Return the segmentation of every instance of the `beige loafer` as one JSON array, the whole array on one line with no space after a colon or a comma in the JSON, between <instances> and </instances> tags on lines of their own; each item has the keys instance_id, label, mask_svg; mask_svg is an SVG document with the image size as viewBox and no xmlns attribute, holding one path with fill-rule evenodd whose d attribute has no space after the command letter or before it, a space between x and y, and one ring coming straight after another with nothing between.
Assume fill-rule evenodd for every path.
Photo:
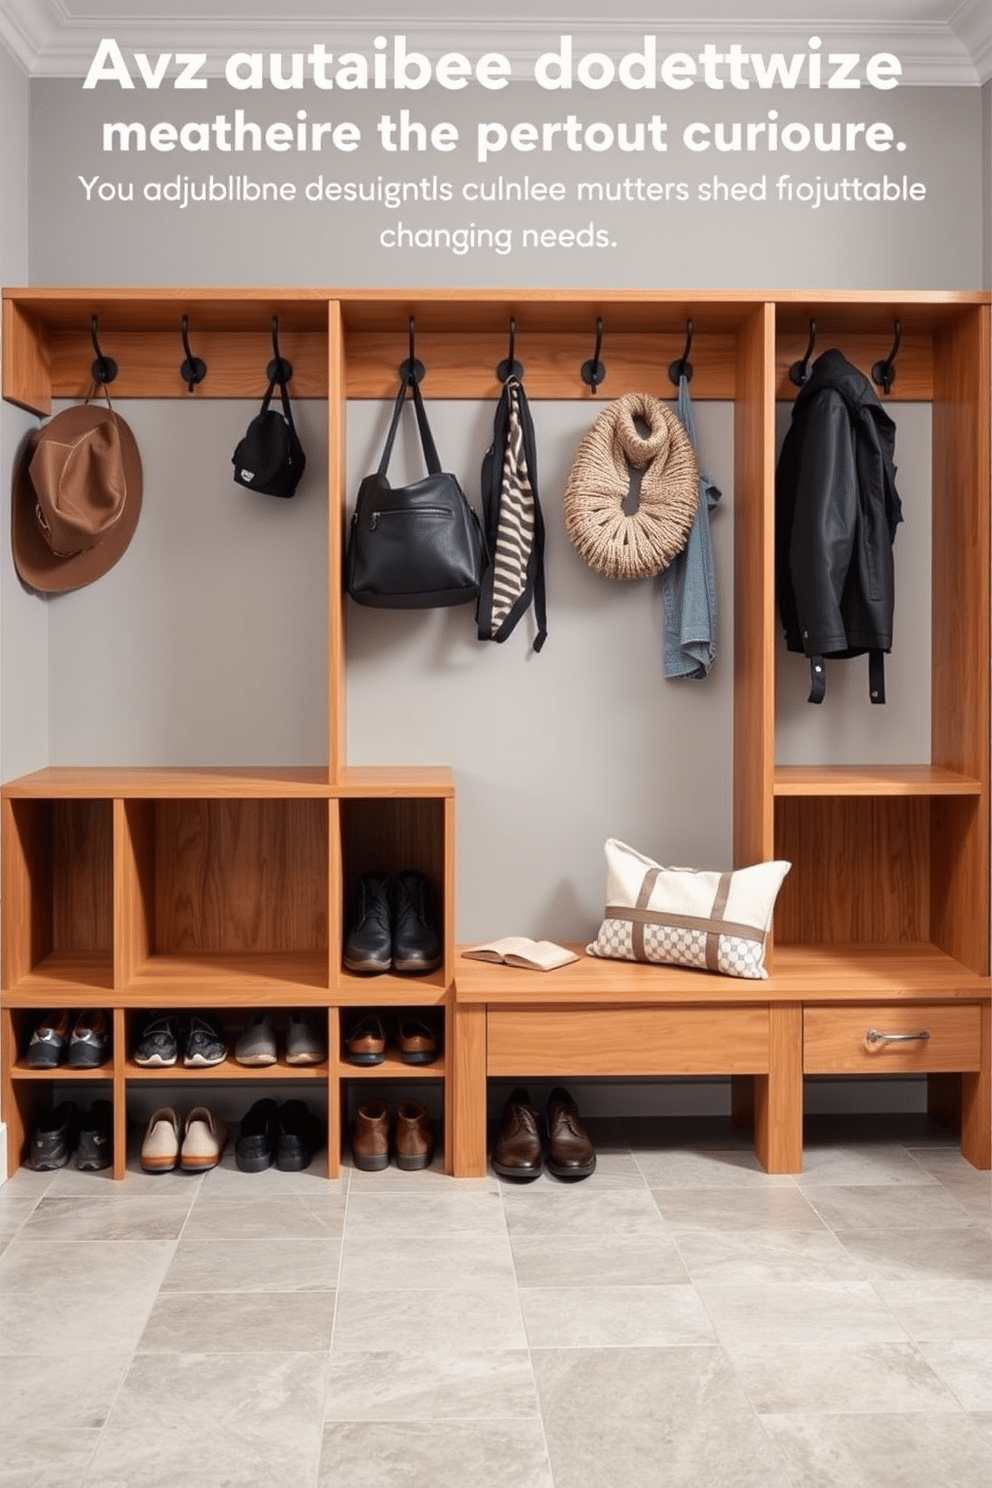
<instances>
[{"instance_id":1,"label":"beige loafer","mask_svg":"<svg viewBox=\"0 0 992 1488\"><path fill-rule=\"evenodd\" d=\"M182 1121L177 1111L169 1106L155 1111L149 1120L141 1148L140 1159L143 1170L150 1173L159 1173L173 1170L178 1162L182 1137Z\"/></svg>"},{"instance_id":2,"label":"beige loafer","mask_svg":"<svg viewBox=\"0 0 992 1488\"><path fill-rule=\"evenodd\" d=\"M180 1153L180 1165L183 1171L205 1171L217 1165L223 1152L227 1136L226 1126L207 1107L199 1106L190 1111L186 1123L186 1130Z\"/></svg>"}]
</instances>

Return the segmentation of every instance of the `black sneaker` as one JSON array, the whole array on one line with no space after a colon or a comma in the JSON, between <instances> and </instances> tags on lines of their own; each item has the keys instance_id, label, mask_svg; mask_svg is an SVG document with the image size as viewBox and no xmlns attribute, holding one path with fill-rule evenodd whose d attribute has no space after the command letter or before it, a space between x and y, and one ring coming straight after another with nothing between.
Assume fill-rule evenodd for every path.
<instances>
[{"instance_id":1,"label":"black sneaker","mask_svg":"<svg viewBox=\"0 0 992 1488\"><path fill-rule=\"evenodd\" d=\"M262 1171L269 1167L275 1154L277 1134L278 1108L275 1099L267 1098L255 1102L242 1121L235 1145L235 1160L239 1170L250 1173Z\"/></svg>"},{"instance_id":2,"label":"black sneaker","mask_svg":"<svg viewBox=\"0 0 992 1488\"><path fill-rule=\"evenodd\" d=\"M300 1171L309 1167L314 1153L321 1144L323 1132L322 1124L318 1118L312 1114L301 1099L286 1101L279 1109L277 1138L276 1165L280 1171Z\"/></svg>"},{"instance_id":3,"label":"black sneaker","mask_svg":"<svg viewBox=\"0 0 992 1488\"><path fill-rule=\"evenodd\" d=\"M185 1067L210 1067L222 1063L228 1055L228 1045L216 1024L202 1015L194 1015L191 1020L190 1028L185 1045L184 1063Z\"/></svg>"},{"instance_id":4,"label":"black sneaker","mask_svg":"<svg viewBox=\"0 0 992 1488\"><path fill-rule=\"evenodd\" d=\"M32 1032L26 1053L25 1062L30 1069L54 1069L65 1060L68 1050L70 1031L69 1013L63 1010L46 1013L40 1020Z\"/></svg>"},{"instance_id":5,"label":"black sneaker","mask_svg":"<svg viewBox=\"0 0 992 1488\"><path fill-rule=\"evenodd\" d=\"M426 877L418 872L410 870L399 873L395 886L395 909L393 939L393 964L396 971L408 973L421 973L436 969L442 962L440 939L430 917L430 895Z\"/></svg>"},{"instance_id":6,"label":"black sneaker","mask_svg":"<svg viewBox=\"0 0 992 1488\"><path fill-rule=\"evenodd\" d=\"M177 1019L169 1015L156 1015L146 1024L134 1056L135 1063L142 1067L165 1067L175 1065L178 1057L179 1026Z\"/></svg>"},{"instance_id":7,"label":"black sneaker","mask_svg":"<svg viewBox=\"0 0 992 1488\"><path fill-rule=\"evenodd\" d=\"M73 1101L64 1101L53 1109L40 1121L32 1134L27 1166L37 1171L48 1171L63 1168L77 1145L80 1120L80 1107Z\"/></svg>"},{"instance_id":8,"label":"black sneaker","mask_svg":"<svg viewBox=\"0 0 992 1488\"><path fill-rule=\"evenodd\" d=\"M109 1100L96 1100L83 1116L80 1125L76 1159L77 1169L96 1171L110 1167L112 1160L112 1128L113 1124L112 1105Z\"/></svg>"},{"instance_id":9,"label":"black sneaker","mask_svg":"<svg viewBox=\"0 0 992 1488\"><path fill-rule=\"evenodd\" d=\"M110 1030L107 1017L101 1010L81 1012L76 1018L69 1041L68 1064L74 1068L95 1068L104 1064L108 1057L110 1042Z\"/></svg>"},{"instance_id":10,"label":"black sneaker","mask_svg":"<svg viewBox=\"0 0 992 1488\"><path fill-rule=\"evenodd\" d=\"M389 880L386 872L376 871L361 877L358 887L358 905L355 920L346 939L343 955L343 963L346 970L362 973L380 973L388 971L392 965L392 936L389 899Z\"/></svg>"}]
</instances>

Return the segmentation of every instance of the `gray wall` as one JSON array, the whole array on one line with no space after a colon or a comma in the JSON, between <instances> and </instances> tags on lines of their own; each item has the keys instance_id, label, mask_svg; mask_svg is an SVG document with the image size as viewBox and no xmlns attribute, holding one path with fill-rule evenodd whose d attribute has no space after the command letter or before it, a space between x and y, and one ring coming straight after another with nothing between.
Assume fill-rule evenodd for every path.
<instances>
[{"instance_id":1,"label":"gray wall","mask_svg":"<svg viewBox=\"0 0 992 1488\"><path fill-rule=\"evenodd\" d=\"M10 474L18 447L35 421L8 403L0 404L0 530L4 535L0 550L0 777L9 778L46 762L48 743L48 608L22 589L14 569L6 536L9 531ZM30 153L29 114L30 90L27 80L4 46L0 44L0 282L6 285L26 282L30 278L28 228Z\"/></svg>"}]
</instances>

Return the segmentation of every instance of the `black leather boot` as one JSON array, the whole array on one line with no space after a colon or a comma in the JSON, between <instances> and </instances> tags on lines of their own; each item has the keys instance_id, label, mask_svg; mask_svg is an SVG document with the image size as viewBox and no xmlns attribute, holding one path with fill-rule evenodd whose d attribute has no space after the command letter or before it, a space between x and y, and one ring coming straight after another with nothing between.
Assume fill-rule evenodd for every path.
<instances>
[{"instance_id":1,"label":"black leather boot","mask_svg":"<svg viewBox=\"0 0 992 1488\"><path fill-rule=\"evenodd\" d=\"M417 973L433 970L441 964L442 956L439 936L430 918L430 899L427 881L424 875L411 869L398 874L395 885L395 904L393 940L393 964L396 971Z\"/></svg>"},{"instance_id":2,"label":"black leather boot","mask_svg":"<svg viewBox=\"0 0 992 1488\"><path fill-rule=\"evenodd\" d=\"M343 956L344 967L353 972L378 973L388 971L393 964L392 937L389 904L389 879L385 872L376 871L361 877L358 889L358 906L355 921L346 939Z\"/></svg>"}]
</instances>

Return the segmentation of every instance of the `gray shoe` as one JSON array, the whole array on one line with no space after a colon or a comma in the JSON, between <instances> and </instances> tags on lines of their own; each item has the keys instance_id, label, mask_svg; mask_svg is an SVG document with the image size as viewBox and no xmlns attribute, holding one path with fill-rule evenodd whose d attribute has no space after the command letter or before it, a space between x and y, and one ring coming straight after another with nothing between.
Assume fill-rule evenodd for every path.
<instances>
[{"instance_id":1,"label":"gray shoe","mask_svg":"<svg viewBox=\"0 0 992 1488\"><path fill-rule=\"evenodd\" d=\"M248 1021L237 1040L234 1057L239 1064L255 1067L272 1065L276 1062L277 1054L276 1038L272 1019L268 1013L255 1013Z\"/></svg>"},{"instance_id":2,"label":"gray shoe","mask_svg":"<svg viewBox=\"0 0 992 1488\"><path fill-rule=\"evenodd\" d=\"M320 1063L326 1058L326 1045L308 1015L299 1011L290 1011L286 1036L286 1062L291 1065L312 1065Z\"/></svg>"}]
</instances>

